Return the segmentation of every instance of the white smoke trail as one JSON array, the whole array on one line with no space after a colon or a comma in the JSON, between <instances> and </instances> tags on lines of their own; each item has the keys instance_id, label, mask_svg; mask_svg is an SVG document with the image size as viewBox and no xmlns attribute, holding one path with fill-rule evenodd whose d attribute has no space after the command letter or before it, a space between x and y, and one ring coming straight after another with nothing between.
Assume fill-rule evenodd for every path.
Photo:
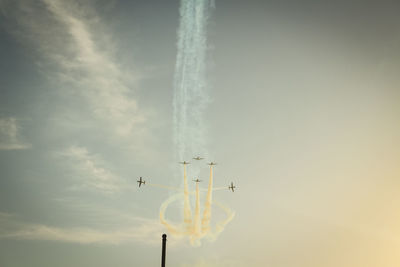
<instances>
[{"instance_id":1,"label":"white smoke trail","mask_svg":"<svg viewBox=\"0 0 400 267\"><path fill-rule=\"evenodd\" d=\"M209 101L209 97L207 92L206 71L206 60L207 42L206 31L210 10L213 6L213 1L209 0L181 0L180 13L180 25L178 30L177 59L175 68L174 87L174 140L176 148L176 160L180 161L198 154L203 156L207 156L205 132L205 125L203 115ZM194 170L193 175L197 176L198 171Z\"/></svg>"},{"instance_id":2,"label":"white smoke trail","mask_svg":"<svg viewBox=\"0 0 400 267\"><path fill-rule=\"evenodd\" d=\"M206 128L204 114L209 101L209 97L207 89L206 68L207 42L207 21L214 6L214 0L180 0L180 23L178 31L177 54L174 81L174 115L173 119L174 127L175 161L182 161L190 159L195 155L200 155L208 158L207 147ZM178 199L177 195L171 197L164 202L160 209L160 217L161 221L171 233L181 237L186 236L190 237L192 245L199 245L202 238L208 235L211 239L217 235L233 217L232 212L221 207L228 217L225 221L217 223L216 233L213 233L210 226L211 218L213 183L213 167L210 168L210 178L202 218L200 218L200 191L198 183L196 187L196 196L194 218L192 218L190 199L191 192L188 187L188 175L184 164L183 197L183 224L175 226L167 222L165 218L165 212L169 204ZM200 171L199 166L193 166L189 177L198 177ZM177 169L175 174L181 172Z\"/></svg>"}]
</instances>

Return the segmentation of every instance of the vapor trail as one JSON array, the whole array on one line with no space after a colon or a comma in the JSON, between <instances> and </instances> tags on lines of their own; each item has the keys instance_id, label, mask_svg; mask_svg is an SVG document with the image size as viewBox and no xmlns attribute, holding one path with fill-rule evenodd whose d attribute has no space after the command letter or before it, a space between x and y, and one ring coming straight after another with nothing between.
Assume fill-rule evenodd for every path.
<instances>
[{"instance_id":1,"label":"vapor trail","mask_svg":"<svg viewBox=\"0 0 400 267\"><path fill-rule=\"evenodd\" d=\"M177 54L174 78L173 121L174 129L175 161L183 161L195 155L200 155L208 158L207 148L206 127L204 113L209 102L208 87L206 76L207 32L207 21L214 6L214 0L180 0L180 22L177 34ZM209 235L211 239L221 231L226 224L226 220L217 224L217 232L213 233L210 226L211 218L213 183L213 166L210 166L210 176L203 214L201 219L200 194L199 183L196 184L194 218L192 215L189 197L192 193L189 188L185 164L184 167L183 195L183 223L176 227L167 222L164 216L168 205L179 198L177 196L173 196L165 201L160 208L160 219L172 234L189 237L193 245L200 244L200 239ZM197 166L191 169L191 177L198 177L201 169ZM223 209L227 215L227 220L232 217L228 210ZM176 169L176 174L181 172Z\"/></svg>"},{"instance_id":2,"label":"vapor trail","mask_svg":"<svg viewBox=\"0 0 400 267\"><path fill-rule=\"evenodd\" d=\"M208 187L206 200L204 210L202 221L202 233L206 233L209 232L210 228L211 212L212 201L213 181L213 167L214 166L210 165L210 175Z\"/></svg>"},{"instance_id":3,"label":"vapor trail","mask_svg":"<svg viewBox=\"0 0 400 267\"><path fill-rule=\"evenodd\" d=\"M176 149L176 160L181 161L195 154L200 154L206 157L205 125L203 115L207 105L209 97L207 93L206 70L206 61L207 39L206 31L207 21L213 2L212 0L181 0L180 7L180 23L178 31L177 54L174 79L174 138ZM193 174L197 176L196 169Z\"/></svg>"}]
</instances>

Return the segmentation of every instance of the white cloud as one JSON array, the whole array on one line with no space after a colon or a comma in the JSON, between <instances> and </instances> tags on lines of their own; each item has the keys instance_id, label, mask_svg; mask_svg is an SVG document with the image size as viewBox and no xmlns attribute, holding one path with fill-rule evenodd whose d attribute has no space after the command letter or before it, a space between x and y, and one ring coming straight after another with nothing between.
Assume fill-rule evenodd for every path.
<instances>
[{"instance_id":1,"label":"white cloud","mask_svg":"<svg viewBox=\"0 0 400 267\"><path fill-rule=\"evenodd\" d=\"M97 155L91 153L84 147L73 146L60 153L60 155L67 159L67 164L69 163L70 167L73 168L76 178L79 178L79 185L75 188L84 188L93 189L107 194L114 193L120 191L124 183L122 179L119 178L114 174L108 170L104 166L105 164L101 158Z\"/></svg>"},{"instance_id":2,"label":"white cloud","mask_svg":"<svg viewBox=\"0 0 400 267\"><path fill-rule=\"evenodd\" d=\"M163 230L161 225L158 221L140 218L136 219L135 226L123 227L116 229L106 229L82 228L68 228L56 227L39 224L22 223L15 220L14 216L4 213L0 213L0 239L29 240L42 240L72 243L89 244L99 243L97 244L118 244L132 242L140 242L150 244L159 245L161 236Z\"/></svg>"},{"instance_id":3,"label":"white cloud","mask_svg":"<svg viewBox=\"0 0 400 267\"><path fill-rule=\"evenodd\" d=\"M26 149L31 148L31 145L20 140L20 127L16 118L10 117L8 118L0 118L0 150L15 150Z\"/></svg>"},{"instance_id":4,"label":"white cloud","mask_svg":"<svg viewBox=\"0 0 400 267\"><path fill-rule=\"evenodd\" d=\"M91 32L91 26L96 26L100 18L92 14L89 22L84 16L79 17L77 14L82 14L78 8L81 6L70 4L66 4L66 2L50 0L43 0L48 10L54 15L55 19L63 24L71 39L71 49L74 55L73 57L59 57L57 60L60 65L74 73L70 77L74 82L79 84L82 89L85 88L85 92L82 92L89 102L93 112L99 117L114 125L118 135L128 135L132 130L136 122L142 121L143 117L138 114L136 101L128 96L130 89L124 82L125 74L118 65L112 59L108 54L109 50L100 50L96 44L94 37L97 34L105 35L104 31L100 33ZM109 49L113 45L106 42L105 46ZM107 39L103 37L103 41Z\"/></svg>"},{"instance_id":5,"label":"white cloud","mask_svg":"<svg viewBox=\"0 0 400 267\"><path fill-rule=\"evenodd\" d=\"M44 0L36 2L24 1L17 1L18 4L8 4L8 10L13 10L21 28L15 32L20 39L34 43L42 59L38 65L44 68L43 74L47 75L57 88L63 88L65 92L74 98L76 103L83 100L84 104L80 106L80 116L82 120L83 110L89 111L92 121L94 118L102 129L110 131L120 137L127 137L131 135L138 123L144 122L145 117L138 109L137 102L132 96L132 89L137 87L137 82L140 76L137 71L130 68L120 66L114 56L115 44L110 40L114 39L107 33L107 28L90 4L93 1L75 1Z\"/></svg>"}]
</instances>

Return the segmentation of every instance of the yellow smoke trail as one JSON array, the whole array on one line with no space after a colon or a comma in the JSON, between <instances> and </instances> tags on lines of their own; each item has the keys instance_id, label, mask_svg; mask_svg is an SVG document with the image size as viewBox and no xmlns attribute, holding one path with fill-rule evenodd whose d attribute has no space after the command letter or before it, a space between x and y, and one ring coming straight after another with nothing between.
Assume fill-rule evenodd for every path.
<instances>
[{"instance_id":1,"label":"yellow smoke trail","mask_svg":"<svg viewBox=\"0 0 400 267\"><path fill-rule=\"evenodd\" d=\"M192 227L192 219L190 203L189 198L189 194L187 177L186 168L186 164L184 164L184 222L186 227L186 231L190 232Z\"/></svg>"},{"instance_id":2,"label":"yellow smoke trail","mask_svg":"<svg viewBox=\"0 0 400 267\"><path fill-rule=\"evenodd\" d=\"M199 189L199 185L200 184L196 183L196 204L195 209L194 226L194 232L195 236L200 236L200 202Z\"/></svg>"},{"instance_id":3,"label":"yellow smoke trail","mask_svg":"<svg viewBox=\"0 0 400 267\"><path fill-rule=\"evenodd\" d=\"M215 241L219 234L223 231L225 227L233 218L235 214L232 210L217 202L214 203L219 208L226 214L226 218L224 220L216 222L214 231L211 228L211 210L213 205L212 196L212 192L215 190L226 190L228 187L223 187L213 188L213 166L210 166L210 175L206 199L204 206L203 218L200 218L201 209L200 196L200 192L199 183L196 183L196 187L195 191L189 192L188 187L188 183L186 170L186 166L184 164L184 185L183 194L179 193L172 196L162 203L160 210L160 221L167 229L170 234L178 238L188 237L192 246L201 246L201 239L206 238L211 241ZM172 202L181 200L182 196L184 203L184 219L183 223L175 225L169 222L165 218L165 214L168 207ZM194 217L192 218L189 196L195 194L195 204ZM154 186L159 186L159 187L176 189L177 188L155 184L151 184Z\"/></svg>"},{"instance_id":4,"label":"yellow smoke trail","mask_svg":"<svg viewBox=\"0 0 400 267\"><path fill-rule=\"evenodd\" d=\"M210 165L210 175L208 187L206 200L204 210L202 221L202 232L203 234L207 234L209 232L210 228L209 223L210 225L211 215L212 196L213 186L213 167L214 166Z\"/></svg>"},{"instance_id":5,"label":"yellow smoke trail","mask_svg":"<svg viewBox=\"0 0 400 267\"><path fill-rule=\"evenodd\" d=\"M225 227L234 217L235 213L231 210L222 204L215 201L214 204L223 211L224 211L226 215L226 219L222 221L217 222L215 227L215 231L211 231L211 227L207 232L203 232L200 228L200 194L200 190L198 190L198 184L196 187L196 204L194 224L188 232L184 224L173 225L165 219L165 213L168 206L173 202L178 200L184 196L183 194L179 193L172 196L162 203L160 210L160 219L161 223L165 226L170 234L177 238L181 238L185 236L189 238L191 245L196 246L202 245L201 244L200 240L205 237L210 241L215 241L219 234L223 231Z\"/></svg>"},{"instance_id":6,"label":"yellow smoke trail","mask_svg":"<svg viewBox=\"0 0 400 267\"><path fill-rule=\"evenodd\" d=\"M146 185L154 187L165 188L165 189L174 190L178 191L181 190L180 188L169 186L158 184L148 183L150 184L146 184Z\"/></svg>"}]
</instances>

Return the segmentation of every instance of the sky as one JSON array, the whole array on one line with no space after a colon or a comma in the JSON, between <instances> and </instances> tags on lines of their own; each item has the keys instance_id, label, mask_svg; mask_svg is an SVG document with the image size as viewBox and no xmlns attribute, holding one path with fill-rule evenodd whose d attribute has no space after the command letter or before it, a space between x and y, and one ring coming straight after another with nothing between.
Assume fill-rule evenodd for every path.
<instances>
[{"instance_id":1,"label":"sky","mask_svg":"<svg viewBox=\"0 0 400 267\"><path fill-rule=\"evenodd\" d=\"M156 266L160 264L161 234L168 233L167 266L361 267L396 267L400 265L400 74L400 4L395 1L332 1L300 0L260 1L217 0L210 5L204 54L203 97L193 100L187 108L200 114L197 148L207 161L216 161L214 187L227 187L212 194L214 199L235 212L235 216L215 240L204 240L194 246L186 239L172 236L159 219L160 205L174 193L150 183L180 188L182 180L177 161L181 160L176 141L176 101L177 57L179 53L180 1L64 0L0 0L0 265L8 267L71 266ZM174 203L168 210L167 219L178 223L182 218L180 203ZM207 180L206 164L195 172ZM142 175L148 184L138 188L136 181ZM216 207L213 211L214 221L224 217ZM227 188L232 180L237 187L233 194Z\"/></svg>"}]
</instances>

